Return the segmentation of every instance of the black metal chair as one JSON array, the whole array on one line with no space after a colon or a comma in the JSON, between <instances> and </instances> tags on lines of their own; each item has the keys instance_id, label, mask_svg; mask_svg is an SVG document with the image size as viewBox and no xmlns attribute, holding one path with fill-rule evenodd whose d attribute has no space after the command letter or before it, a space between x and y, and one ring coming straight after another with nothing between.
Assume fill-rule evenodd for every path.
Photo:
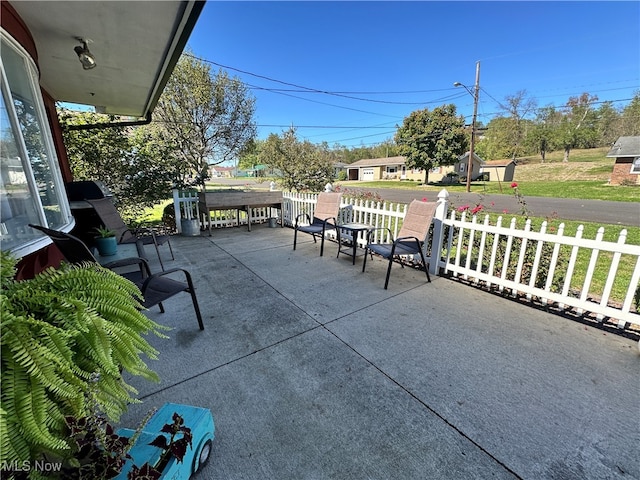
<instances>
[{"instance_id":1,"label":"black metal chair","mask_svg":"<svg viewBox=\"0 0 640 480\"><path fill-rule=\"evenodd\" d=\"M161 312L165 312L162 302L179 293L186 292L190 294L200 330L205 330L191 275L186 269L175 268L152 274L146 258L130 257L105 264L104 267L114 270L123 267L137 266L137 270L118 274L128 279L138 286L144 298L143 307L148 308L158 305ZM30 224L30 227L38 230L49 236L68 262L73 263L84 263L88 262L99 263L86 245L79 239L72 235L37 225ZM181 271L185 277L186 282L175 280L167 275Z\"/></svg>"},{"instance_id":2,"label":"black metal chair","mask_svg":"<svg viewBox=\"0 0 640 480\"><path fill-rule=\"evenodd\" d=\"M330 193L324 192L319 194L316 205L314 210L313 219L306 213L299 214L296 218L294 228L294 239L293 250L296 250L297 238L298 231L313 235L314 243L317 243L316 237L321 237L320 256L323 256L325 233L336 229L336 219L339 215L341 199L341 193ZM300 219L306 219L307 224L300 224Z\"/></svg>"},{"instance_id":3,"label":"black metal chair","mask_svg":"<svg viewBox=\"0 0 640 480\"><path fill-rule=\"evenodd\" d=\"M85 200L90 204L100 220L105 227L115 232L118 240L118 244L133 243L141 243L143 245L154 245L161 267L164 271L164 266L158 247L164 244L168 245L172 260L176 260L175 259L170 241L170 235L163 233L158 233L155 229L147 227L141 227L134 229L130 229L124 222L118 211L113 203L112 198L105 198Z\"/></svg>"},{"instance_id":4,"label":"black metal chair","mask_svg":"<svg viewBox=\"0 0 640 480\"><path fill-rule=\"evenodd\" d=\"M436 204L417 200L413 200L409 206L397 238L390 243L376 243L372 240L378 230L386 230L391 237L390 229L380 228L369 230L362 271L365 272L367 254L376 254L389 260L384 288L387 289L393 262L398 261L403 267L402 257L411 256L420 256L428 282L431 281L423 249L436 208Z\"/></svg>"}]
</instances>

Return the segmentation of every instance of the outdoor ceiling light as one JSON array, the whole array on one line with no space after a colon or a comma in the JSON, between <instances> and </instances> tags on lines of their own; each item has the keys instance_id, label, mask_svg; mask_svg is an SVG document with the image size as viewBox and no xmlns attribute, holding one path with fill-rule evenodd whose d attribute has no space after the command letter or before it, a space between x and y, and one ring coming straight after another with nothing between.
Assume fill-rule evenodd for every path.
<instances>
[{"instance_id":1,"label":"outdoor ceiling light","mask_svg":"<svg viewBox=\"0 0 640 480\"><path fill-rule=\"evenodd\" d=\"M81 38L75 38L83 44L73 48L78 57L83 67L83 69L87 70L95 68L97 64L93 55L89 50L87 45L87 41Z\"/></svg>"}]
</instances>

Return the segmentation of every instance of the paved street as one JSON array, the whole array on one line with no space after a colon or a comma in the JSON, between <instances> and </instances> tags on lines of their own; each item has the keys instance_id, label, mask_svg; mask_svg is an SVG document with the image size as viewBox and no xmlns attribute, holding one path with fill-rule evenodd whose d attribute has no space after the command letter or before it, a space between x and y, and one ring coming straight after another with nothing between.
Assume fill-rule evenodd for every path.
<instances>
[{"instance_id":1,"label":"paved street","mask_svg":"<svg viewBox=\"0 0 640 480\"><path fill-rule=\"evenodd\" d=\"M572 220L626 226L640 226L640 204L636 202L617 202L597 200L567 199L540 197L526 197L528 211L534 216L547 217L557 213L557 217L562 220ZM488 207L494 212L500 213L504 211L511 213L517 213L520 207L512 194L498 195L486 195L472 187L472 193L450 193L450 201L457 206L482 204ZM376 188L368 188L363 190L377 192L383 199L394 202L407 203L414 199L426 198L431 201L437 200L438 191L434 190L419 191L415 190ZM245 185L252 188L269 188L269 182L260 183L253 179L230 179L216 178L216 183L232 186L240 186ZM356 190L357 186L350 185L347 188Z\"/></svg>"},{"instance_id":2,"label":"paved street","mask_svg":"<svg viewBox=\"0 0 640 480\"><path fill-rule=\"evenodd\" d=\"M636 202L617 202L597 200L565 199L542 197L526 197L527 208L532 216L543 217L552 216L555 212L560 220L572 220L608 224L630 226L640 226L640 204ZM450 201L457 206L467 205L475 206L478 202L488 207L491 211L500 213L505 210L510 213L517 213L520 207L513 195L484 195L473 192L469 193L450 193ZM379 189L371 189L378 192L380 196L386 200L397 202L407 203L416 198L420 199L425 197L432 201L436 201L438 192L434 191L420 192L409 190Z\"/></svg>"}]
</instances>

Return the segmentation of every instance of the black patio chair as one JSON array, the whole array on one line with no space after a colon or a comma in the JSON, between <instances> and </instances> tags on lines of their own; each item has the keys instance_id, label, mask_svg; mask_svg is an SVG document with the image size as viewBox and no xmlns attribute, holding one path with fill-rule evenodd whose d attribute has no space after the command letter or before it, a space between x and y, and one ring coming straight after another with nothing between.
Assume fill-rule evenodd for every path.
<instances>
[{"instance_id":1,"label":"black patio chair","mask_svg":"<svg viewBox=\"0 0 640 480\"><path fill-rule=\"evenodd\" d=\"M294 228L294 239L293 250L296 250L297 238L298 231L313 235L314 243L317 243L316 237L321 237L320 256L323 256L324 241L326 231L336 230L336 219L339 215L341 199L341 193L328 192L324 192L319 194L314 212L313 219L306 213L299 214L296 218ZM306 224L299 223L301 219L306 219Z\"/></svg>"},{"instance_id":2,"label":"black patio chair","mask_svg":"<svg viewBox=\"0 0 640 480\"><path fill-rule=\"evenodd\" d=\"M414 200L409 205L397 238L390 243L376 243L372 241L377 230L387 230L390 237L392 232L387 228L380 228L369 230L362 271L365 272L367 254L377 254L389 260L384 287L387 290L393 261L397 261L404 267L402 257L411 256L420 256L428 282L431 281L423 249L436 208L437 204Z\"/></svg>"},{"instance_id":3,"label":"black patio chair","mask_svg":"<svg viewBox=\"0 0 640 480\"><path fill-rule=\"evenodd\" d=\"M143 305L146 309L158 304L161 314L165 312L162 302L181 292L186 292L190 294L200 330L205 330L191 275L188 271L180 268L175 268L152 274L147 259L136 257L131 257L104 264L103 267L113 270L123 267L137 266L137 270L120 273L115 272L128 279L138 286L144 298ZM29 226L42 232L51 238L53 242L69 263L79 264L88 262L99 263L86 245L79 239L72 235L37 225L30 224ZM185 277L186 283L166 276L181 271Z\"/></svg>"},{"instance_id":4,"label":"black patio chair","mask_svg":"<svg viewBox=\"0 0 640 480\"><path fill-rule=\"evenodd\" d=\"M167 244L173 261L175 259L170 241L170 235L160 232L153 228L147 227L140 227L133 229L129 228L124 222L113 202L111 198L106 197L104 198L86 200L92 207L99 219L106 228L115 232L119 244L136 243L140 243L143 245L154 245L162 269L165 270L158 246Z\"/></svg>"}]
</instances>

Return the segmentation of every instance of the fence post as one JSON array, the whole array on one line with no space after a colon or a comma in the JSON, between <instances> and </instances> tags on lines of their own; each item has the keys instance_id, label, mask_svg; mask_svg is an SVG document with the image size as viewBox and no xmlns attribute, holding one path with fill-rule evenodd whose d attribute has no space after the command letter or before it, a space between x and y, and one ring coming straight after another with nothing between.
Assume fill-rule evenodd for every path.
<instances>
[{"instance_id":1,"label":"fence post","mask_svg":"<svg viewBox=\"0 0 640 480\"><path fill-rule=\"evenodd\" d=\"M429 260L429 273L438 275L439 267L444 237L444 220L446 219L449 205L449 194L446 189L442 189L438 195L437 205L434 216L433 221L434 228L431 249L431 256Z\"/></svg>"},{"instance_id":2,"label":"fence post","mask_svg":"<svg viewBox=\"0 0 640 480\"><path fill-rule=\"evenodd\" d=\"M181 217L182 219L181 211L181 207L180 200L181 202L179 191L178 189L173 189L172 192L173 192L174 208L176 226L176 230L178 234L182 233L181 228Z\"/></svg>"}]
</instances>

